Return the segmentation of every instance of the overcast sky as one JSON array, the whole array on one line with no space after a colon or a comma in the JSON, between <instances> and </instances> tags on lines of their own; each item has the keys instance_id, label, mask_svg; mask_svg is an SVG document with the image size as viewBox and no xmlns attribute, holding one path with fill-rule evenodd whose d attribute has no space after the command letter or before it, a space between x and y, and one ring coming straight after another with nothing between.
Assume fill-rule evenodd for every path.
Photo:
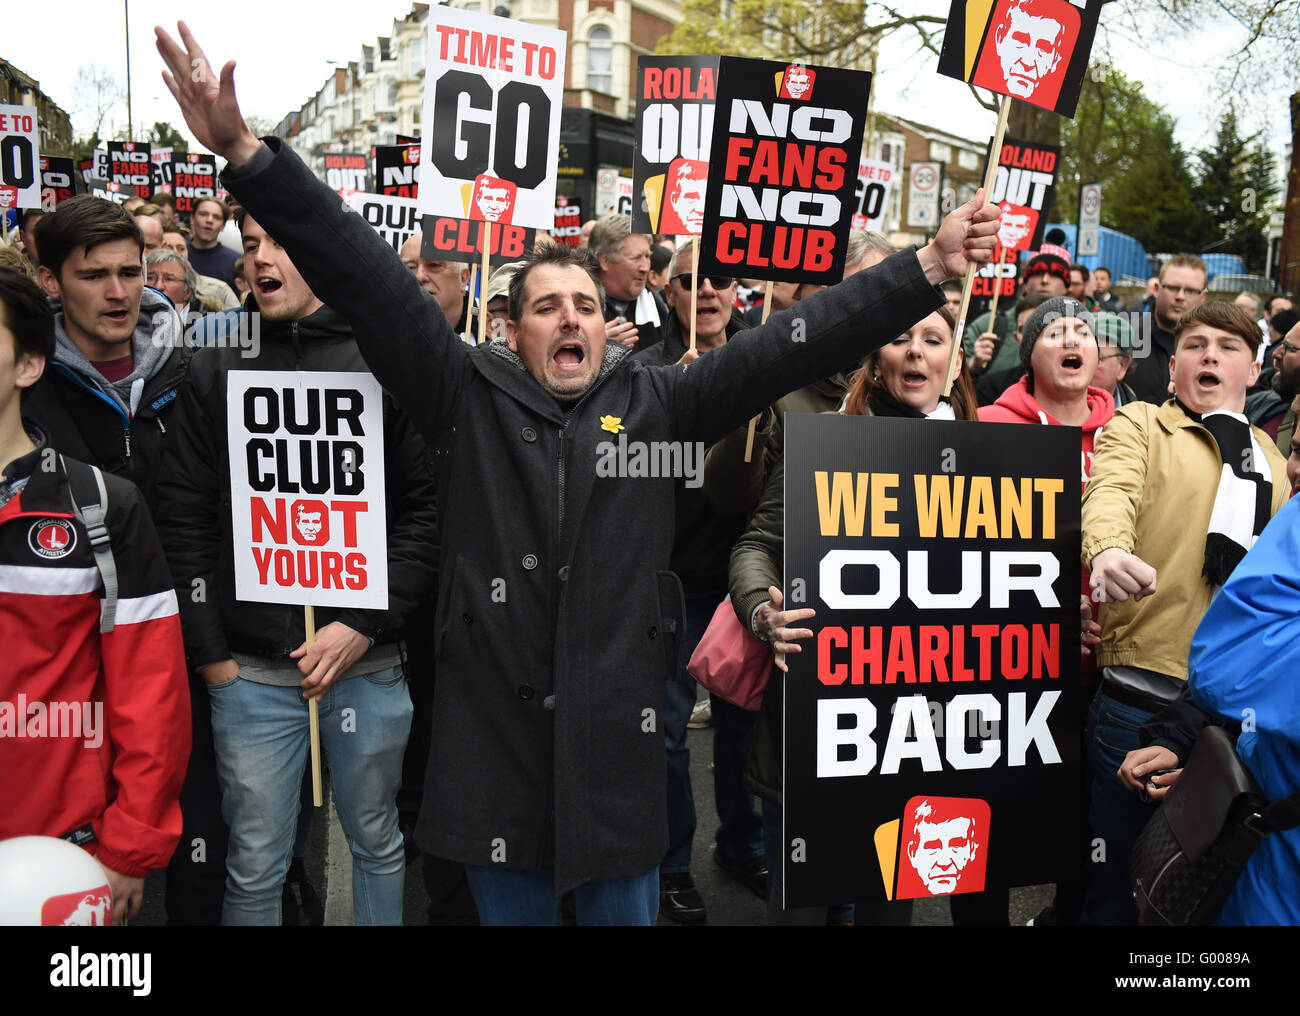
<instances>
[{"instance_id":1,"label":"overcast sky","mask_svg":"<svg viewBox=\"0 0 1300 1016\"><path fill-rule=\"evenodd\" d=\"M133 120L138 131L165 119L184 131L179 112L160 79L161 62L153 43L153 25L162 23L174 33L174 18L184 16L215 65L235 58L238 95L245 113L277 122L315 93L331 71L328 61L358 60L361 46L391 32L393 20L410 12L409 0L316 0L310 3L273 0L228 0L190 4L180 0L129 0ZM123 5L115 0L66 0L49 8L34 2L6 4L0 55L40 81L42 89L73 116L74 133L89 130L88 110L78 108L75 84L79 67L95 64L108 68L126 82ZM1156 23L1151 30L1156 41L1139 45L1104 25L1094 52L1105 47L1124 72L1142 81L1149 97L1165 106L1177 120L1179 141L1190 150L1210 143L1221 111L1205 98L1209 87L1203 68L1233 48L1234 34L1220 26L1180 39ZM992 131L997 117L977 104L964 85L935 73L936 57L895 46L884 51L874 85L877 107L983 142ZM1247 130L1267 129L1278 160L1289 133L1287 97L1281 86L1265 107L1242 110ZM894 6L941 13L945 0L902 0Z\"/></svg>"}]
</instances>

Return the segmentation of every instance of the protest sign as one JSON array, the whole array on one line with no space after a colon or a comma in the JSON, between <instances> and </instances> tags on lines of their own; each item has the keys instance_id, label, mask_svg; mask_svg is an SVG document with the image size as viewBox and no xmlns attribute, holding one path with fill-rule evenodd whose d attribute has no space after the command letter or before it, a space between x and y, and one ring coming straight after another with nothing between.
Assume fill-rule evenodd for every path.
<instances>
[{"instance_id":1,"label":"protest sign","mask_svg":"<svg viewBox=\"0 0 1300 1016\"><path fill-rule=\"evenodd\" d=\"M859 163L858 178L855 193L855 209L852 220L852 228L883 232L889 207L895 169L891 163L881 161L862 159Z\"/></svg>"},{"instance_id":2,"label":"protest sign","mask_svg":"<svg viewBox=\"0 0 1300 1016\"><path fill-rule=\"evenodd\" d=\"M151 195L153 187L153 170L150 144L125 141L108 141L108 181L120 184L129 189L128 196L135 195L146 199Z\"/></svg>"},{"instance_id":3,"label":"protest sign","mask_svg":"<svg viewBox=\"0 0 1300 1016\"><path fill-rule=\"evenodd\" d=\"M93 157L89 159L78 160L77 166L82 178L83 182L88 185L92 179L97 179L96 166L96 161Z\"/></svg>"},{"instance_id":4,"label":"protest sign","mask_svg":"<svg viewBox=\"0 0 1300 1016\"><path fill-rule=\"evenodd\" d=\"M325 153L324 158L325 180L329 187L342 194L349 191L364 191L368 189L368 160L363 153Z\"/></svg>"},{"instance_id":5,"label":"protest sign","mask_svg":"<svg viewBox=\"0 0 1300 1016\"><path fill-rule=\"evenodd\" d=\"M456 218L424 215L420 218L422 238L420 257L429 260L449 260L464 263L481 263L485 222ZM495 266L522 259L536 247L536 230L516 225L497 224L491 226L488 249L490 265Z\"/></svg>"},{"instance_id":6,"label":"protest sign","mask_svg":"<svg viewBox=\"0 0 1300 1016\"><path fill-rule=\"evenodd\" d=\"M581 208L577 199L571 197L557 196L554 224L551 235L559 243L576 248L580 244L582 220Z\"/></svg>"},{"instance_id":7,"label":"protest sign","mask_svg":"<svg viewBox=\"0 0 1300 1016\"><path fill-rule=\"evenodd\" d=\"M1074 114L1104 0L952 0L940 55L939 72L1001 95L1014 97L1068 117Z\"/></svg>"},{"instance_id":8,"label":"protest sign","mask_svg":"<svg viewBox=\"0 0 1300 1016\"><path fill-rule=\"evenodd\" d=\"M910 227L918 227L929 230L936 227L939 219L942 168L941 164L933 162L912 163L908 170L908 210L905 224Z\"/></svg>"},{"instance_id":9,"label":"protest sign","mask_svg":"<svg viewBox=\"0 0 1300 1016\"><path fill-rule=\"evenodd\" d=\"M784 685L784 850L769 862L784 865L785 906L938 896L1052 882L1077 870L1079 859L1079 668L1080 508L1077 428L789 414L785 423L785 593L787 609L815 608L801 653L786 657L790 670Z\"/></svg>"},{"instance_id":10,"label":"protest sign","mask_svg":"<svg viewBox=\"0 0 1300 1016\"><path fill-rule=\"evenodd\" d=\"M39 160L39 146L40 138L36 108L27 106L0 105L0 187L11 189L13 193L6 199L7 207L28 208L40 208L42 199Z\"/></svg>"},{"instance_id":11,"label":"protest sign","mask_svg":"<svg viewBox=\"0 0 1300 1016\"><path fill-rule=\"evenodd\" d=\"M420 145L376 146L375 151L375 193L385 196L415 199L418 194L420 151Z\"/></svg>"},{"instance_id":12,"label":"protest sign","mask_svg":"<svg viewBox=\"0 0 1300 1016\"><path fill-rule=\"evenodd\" d=\"M673 235L701 233L714 120L718 56L668 57L637 57L637 96L633 176L632 231Z\"/></svg>"},{"instance_id":13,"label":"protest sign","mask_svg":"<svg viewBox=\"0 0 1300 1016\"><path fill-rule=\"evenodd\" d=\"M171 160L173 193L178 213L191 214L199 200L205 198L219 198L218 190L216 157L205 153L192 152Z\"/></svg>"},{"instance_id":14,"label":"protest sign","mask_svg":"<svg viewBox=\"0 0 1300 1016\"><path fill-rule=\"evenodd\" d=\"M972 298L987 298L996 295L1000 298L1014 297L1018 276L1018 258L1016 250L998 247L997 259L981 265L975 274L972 289Z\"/></svg>"},{"instance_id":15,"label":"protest sign","mask_svg":"<svg viewBox=\"0 0 1300 1016\"><path fill-rule=\"evenodd\" d=\"M172 146L153 148L150 154L154 189L170 193L173 180L173 170L174 150Z\"/></svg>"},{"instance_id":16,"label":"protest sign","mask_svg":"<svg viewBox=\"0 0 1300 1016\"><path fill-rule=\"evenodd\" d=\"M1085 184L1081 189L1076 252L1077 256L1098 255L1100 246L1100 230L1101 184Z\"/></svg>"},{"instance_id":17,"label":"protest sign","mask_svg":"<svg viewBox=\"0 0 1300 1016\"><path fill-rule=\"evenodd\" d=\"M442 6L429 7L428 55L423 108L419 203L420 214L549 229L553 222L566 51L565 32Z\"/></svg>"},{"instance_id":18,"label":"protest sign","mask_svg":"<svg viewBox=\"0 0 1300 1016\"><path fill-rule=\"evenodd\" d=\"M1026 142L1007 137L1003 143L988 200L1001 208L998 241L1003 248L1023 252L1037 250L1042 242L1055 189L1056 174L1060 159L1060 147Z\"/></svg>"},{"instance_id":19,"label":"protest sign","mask_svg":"<svg viewBox=\"0 0 1300 1016\"><path fill-rule=\"evenodd\" d=\"M372 375L361 373L276 371L230 371L228 378L228 427L236 598L247 601L387 610L388 603L385 506L385 482L381 388Z\"/></svg>"},{"instance_id":20,"label":"protest sign","mask_svg":"<svg viewBox=\"0 0 1300 1016\"><path fill-rule=\"evenodd\" d=\"M349 206L356 210L399 253L404 242L420 230L415 198L406 197L391 197L361 192L350 195L347 199Z\"/></svg>"},{"instance_id":21,"label":"protest sign","mask_svg":"<svg viewBox=\"0 0 1300 1016\"><path fill-rule=\"evenodd\" d=\"M52 211L61 202L69 199L78 193L77 182L78 175L73 159L67 158L41 156L39 162L41 174L41 207L47 211Z\"/></svg>"},{"instance_id":22,"label":"protest sign","mask_svg":"<svg viewBox=\"0 0 1300 1016\"><path fill-rule=\"evenodd\" d=\"M116 203L122 204L135 194L134 188L117 182L92 179L88 185L88 193L96 197Z\"/></svg>"},{"instance_id":23,"label":"protest sign","mask_svg":"<svg viewBox=\"0 0 1300 1016\"><path fill-rule=\"evenodd\" d=\"M833 285L842 278L856 182L855 166L860 152L871 78L870 73L743 58L722 57L720 63L703 233L714 241L701 246L698 273Z\"/></svg>"}]
</instances>

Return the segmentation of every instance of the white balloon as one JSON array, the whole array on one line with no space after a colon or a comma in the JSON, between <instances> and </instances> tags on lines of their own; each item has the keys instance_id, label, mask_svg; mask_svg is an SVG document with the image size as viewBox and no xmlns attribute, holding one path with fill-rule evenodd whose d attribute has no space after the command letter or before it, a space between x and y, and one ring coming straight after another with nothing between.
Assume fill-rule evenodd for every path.
<instances>
[{"instance_id":1,"label":"white balloon","mask_svg":"<svg viewBox=\"0 0 1300 1016\"><path fill-rule=\"evenodd\" d=\"M103 870L90 854L68 841L47 836L23 836L0 841L0 926L106 925L112 910L112 893Z\"/></svg>"}]
</instances>

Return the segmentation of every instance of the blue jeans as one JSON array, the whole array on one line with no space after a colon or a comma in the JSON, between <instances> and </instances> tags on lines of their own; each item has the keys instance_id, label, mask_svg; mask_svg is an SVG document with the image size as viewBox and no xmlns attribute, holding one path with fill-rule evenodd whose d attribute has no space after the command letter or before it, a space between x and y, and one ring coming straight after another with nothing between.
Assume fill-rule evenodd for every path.
<instances>
[{"instance_id":1,"label":"blue jeans","mask_svg":"<svg viewBox=\"0 0 1300 1016\"><path fill-rule=\"evenodd\" d=\"M1090 852L1089 879L1079 924L1092 925L1136 925L1136 912L1129 877L1129 858L1135 841L1154 813L1154 806L1145 802L1120 782L1117 772L1127 753L1139 747L1138 730L1154 713L1118 702L1099 690L1091 703L1085 733L1091 781L1089 817L1093 837L1104 845L1104 860L1096 860L1097 847Z\"/></svg>"},{"instance_id":2,"label":"blue jeans","mask_svg":"<svg viewBox=\"0 0 1300 1016\"><path fill-rule=\"evenodd\" d=\"M562 923L560 899L555 896L553 872L513 870L466 864L465 868L482 924L489 926L557 926ZM652 926L656 921L659 904L659 872L654 870L642 876L593 882L577 887L574 891L577 919L579 926Z\"/></svg>"},{"instance_id":3,"label":"blue jeans","mask_svg":"<svg viewBox=\"0 0 1300 1016\"><path fill-rule=\"evenodd\" d=\"M309 755L308 706L299 688L266 685L238 679L209 687L223 814L230 826L223 925L280 925L282 888L291 859L300 804L300 790ZM329 765L332 789L340 821L353 855L354 920L357 925L401 925L404 887L404 853L395 804L412 709L400 666L333 683L319 702L321 750Z\"/></svg>"}]
</instances>

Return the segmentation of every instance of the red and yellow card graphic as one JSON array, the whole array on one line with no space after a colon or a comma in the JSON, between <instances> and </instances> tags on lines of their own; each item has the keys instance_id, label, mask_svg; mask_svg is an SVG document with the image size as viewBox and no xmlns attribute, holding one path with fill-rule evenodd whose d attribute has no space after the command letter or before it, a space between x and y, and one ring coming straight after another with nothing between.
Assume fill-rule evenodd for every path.
<instances>
[{"instance_id":1,"label":"red and yellow card graphic","mask_svg":"<svg viewBox=\"0 0 1300 1016\"><path fill-rule=\"evenodd\" d=\"M874 842L887 899L910 899L980 892L984 891L990 835L990 806L983 799L917 796L907 802L901 818L880 825L875 831Z\"/></svg>"},{"instance_id":2,"label":"red and yellow card graphic","mask_svg":"<svg viewBox=\"0 0 1300 1016\"><path fill-rule=\"evenodd\" d=\"M1101 0L953 0L938 67L941 73L1006 96L1013 97L1067 116L1073 115L1100 13Z\"/></svg>"}]
</instances>

